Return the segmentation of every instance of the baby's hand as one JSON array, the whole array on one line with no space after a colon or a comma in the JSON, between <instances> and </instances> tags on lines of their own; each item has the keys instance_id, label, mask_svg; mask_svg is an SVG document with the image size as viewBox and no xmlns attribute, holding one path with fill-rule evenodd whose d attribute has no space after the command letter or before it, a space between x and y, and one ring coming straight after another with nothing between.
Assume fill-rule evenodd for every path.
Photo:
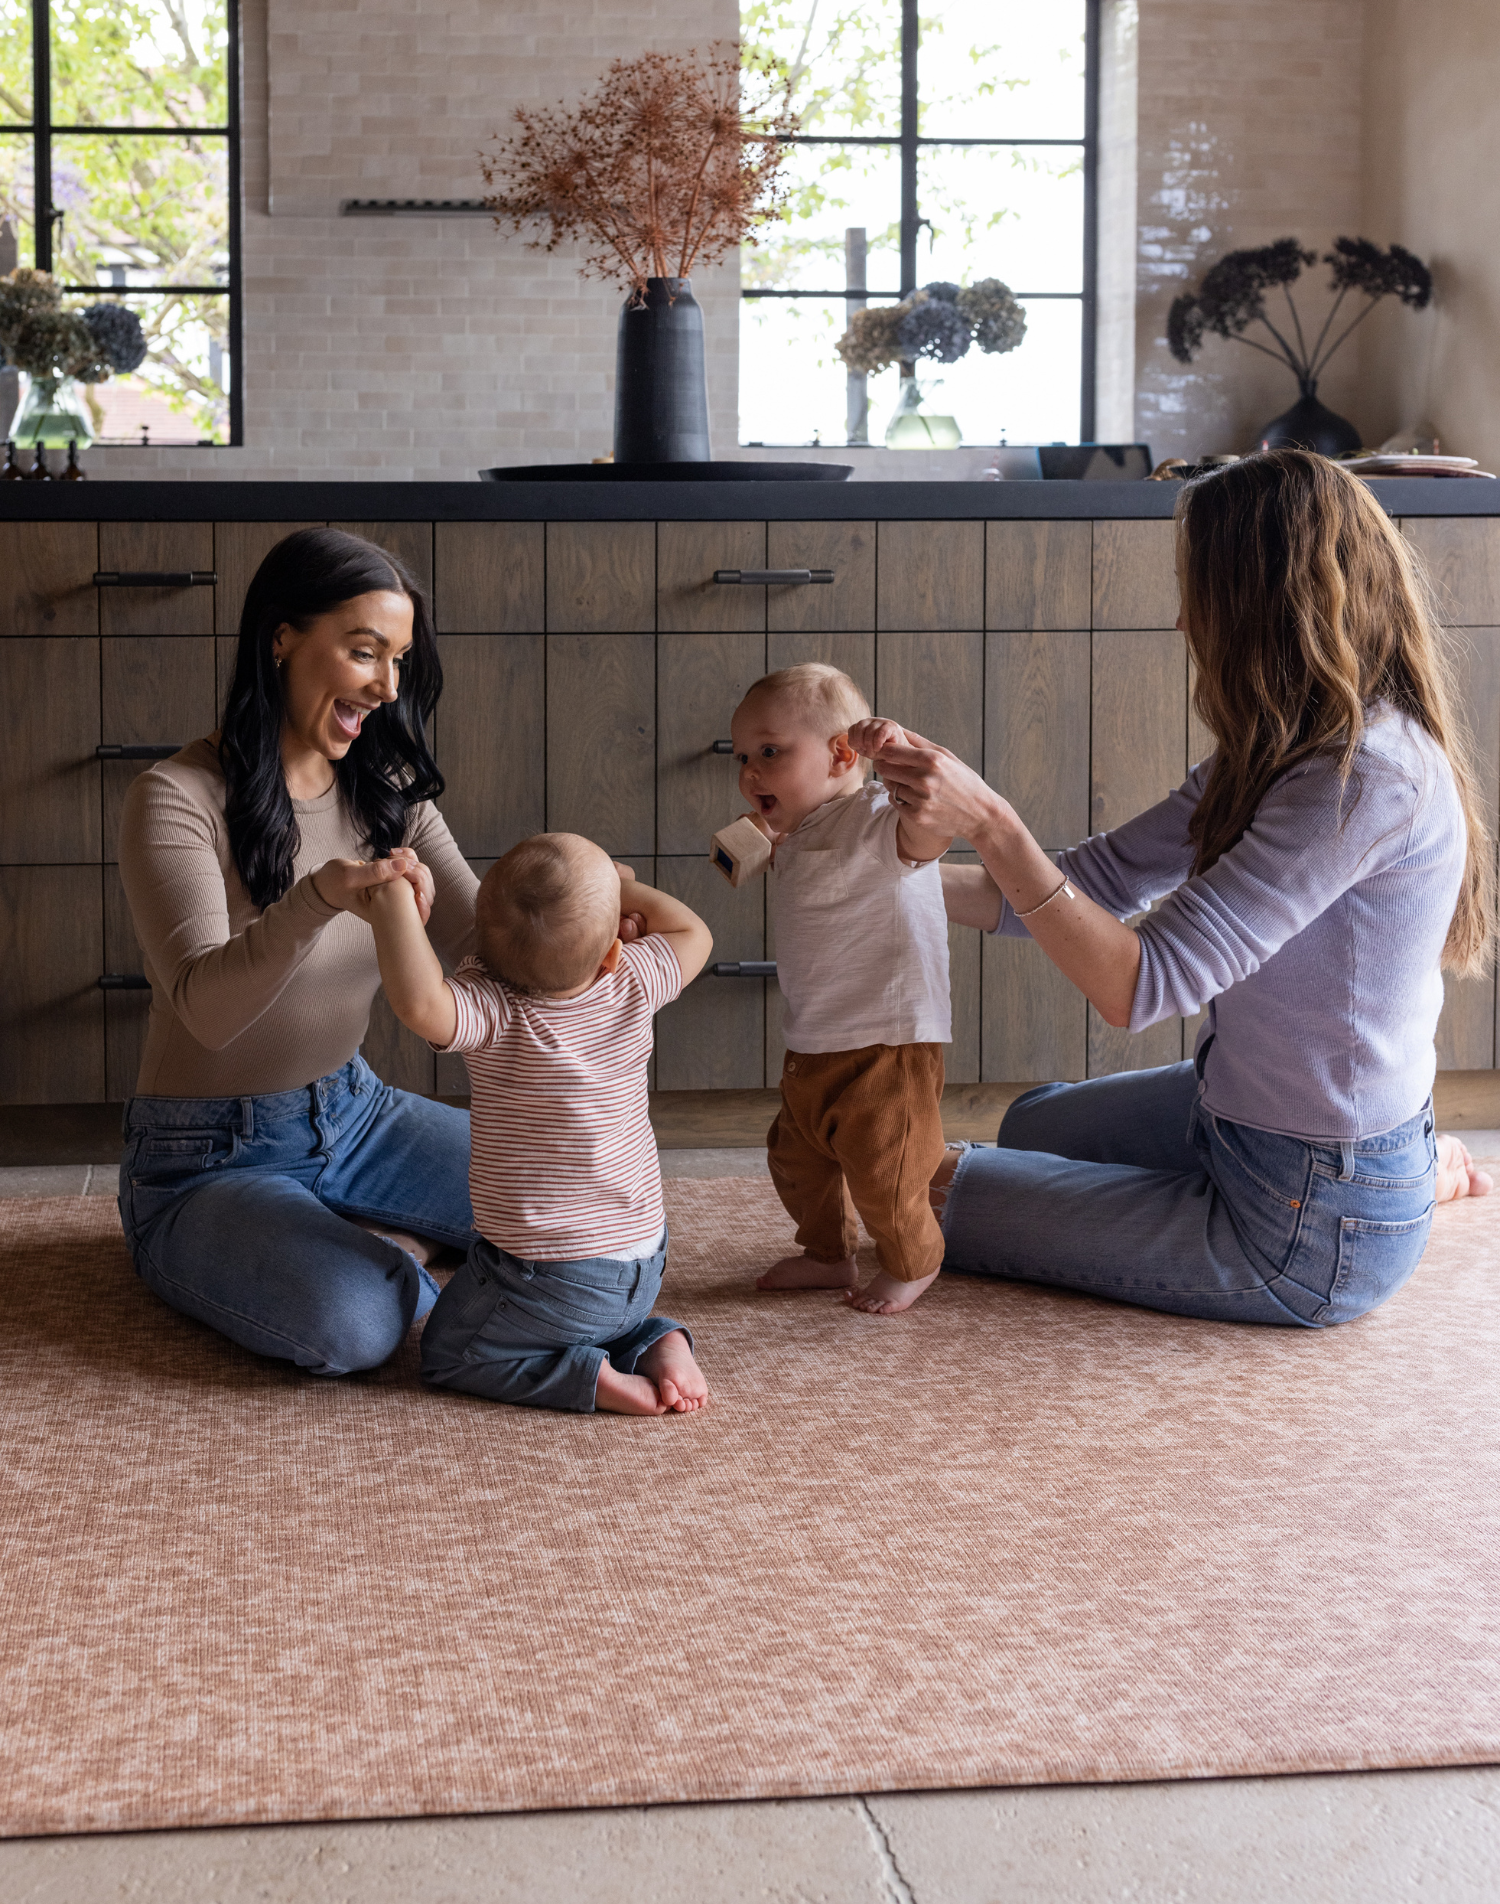
<instances>
[{"instance_id":1,"label":"baby's hand","mask_svg":"<svg viewBox=\"0 0 1500 1904\"><path fill-rule=\"evenodd\" d=\"M622 944L630 944L647 935L648 928L645 916L637 911L622 911L619 921L617 935ZM620 862L611 862L622 881L635 879L634 869Z\"/></svg>"},{"instance_id":2,"label":"baby's hand","mask_svg":"<svg viewBox=\"0 0 1500 1904\"><path fill-rule=\"evenodd\" d=\"M907 744L907 734L900 725L886 718L872 718L855 723L848 731L848 743L855 753L874 759L890 744Z\"/></svg>"}]
</instances>

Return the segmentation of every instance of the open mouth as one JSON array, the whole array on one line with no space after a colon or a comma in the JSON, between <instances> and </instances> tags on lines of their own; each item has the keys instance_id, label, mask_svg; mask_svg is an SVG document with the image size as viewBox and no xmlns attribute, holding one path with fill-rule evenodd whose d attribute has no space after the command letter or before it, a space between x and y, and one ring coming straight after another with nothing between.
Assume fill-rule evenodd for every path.
<instances>
[{"instance_id":1,"label":"open mouth","mask_svg":"<svg viewBox=\"0 0 1500 1904\"><path fill-rule=\"evenodd\" d=\"M755 799L761 813L768 816L772 813L777 804L777 797L769 794L757 794Z\"/></svg>"},{"instance_id":2,"label":"open mouth","mask_svg":"<svg viewBox=\"0 0 1500 1904\"><path fill-rule=\"evenodd\" d=\"M361 730L363 720L371 710L362 708L343 700L335 700L333 707L335 724L339 731L348 739L357 738Z\"/></svg>"}]
</instances>

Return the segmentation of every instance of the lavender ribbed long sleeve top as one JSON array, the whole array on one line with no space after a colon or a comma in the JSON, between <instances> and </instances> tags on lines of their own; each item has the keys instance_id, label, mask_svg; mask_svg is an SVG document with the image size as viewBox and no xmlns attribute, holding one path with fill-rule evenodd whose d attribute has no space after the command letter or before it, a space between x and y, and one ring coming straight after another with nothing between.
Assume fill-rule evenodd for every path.
<instances>
[{"instance_id":1,"label":"lavender ribbed long sleeve top","mask_svg":"<svg viewBox=\"0 0 1500 1904\"><path fill-rule=\"evenodd\" d=\"M1204 761L1169 798L1128 822L1057 856L1059 865L1076 887L1121 919L1164 900L1138 927L1142 963L1130 1021L1131 1031L1209 1006L1197 1043L1214 1038L1204 1066L1205 1108L1232 1121L1313 1141L1377 1136L1415 1115L1431 1091L1435 1070L1434 1033L1444 996L1439 960L1464 874L1467 829L1450 765L1440 748L1408 718L1382 707L1372 711L1346 787L1333 763L1315 759L1287 773L1268 791L1244 837L1205 874L1189 877L1194 853L1186 830L1212 763ZM1011 936L1030 936L1005 902L997 931Z\"/></svg>"}]
</instances>

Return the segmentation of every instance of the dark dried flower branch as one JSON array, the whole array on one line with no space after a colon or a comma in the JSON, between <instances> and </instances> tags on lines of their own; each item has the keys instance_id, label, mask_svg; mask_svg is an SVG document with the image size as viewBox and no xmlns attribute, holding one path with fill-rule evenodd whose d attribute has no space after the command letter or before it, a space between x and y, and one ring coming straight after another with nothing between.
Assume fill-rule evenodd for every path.
<instances>
[{"instance_id":1,"label":"dark dried flower branch","mask_svg":"<svg viewBox=\"0 0 1500 1904\"><path fill-rule=\"evenodd\" d=\"M1313 389L1334 353L1381 299L1392 294L1411 309L1425 308L1432 295L1431 273L1421 260L1397 244L1384 251L1369 240L1340 237L1322 259L1332 270L1330 287L1338 293L1315 342L1309 350L1290 288L1305 267L1317 262L1316 255L1290 236L1265 247L1232 250L1211 267L1196 290L1175 298L1167 318L1167 341L1174 359L1190 363L1209 331L1284 361L1297 377L1304 394ZM1295 345L1272 321L1266 307L1266 292L1281 289L1291 316ZM1328 338L1345 298L1351 291L1362 293L1366 301L1356 317L1329 343ZM1243 335L1249 324L1261 322L1277 343L1275 350Z\"/></svg>"},{"instance_id":2,"label":"dark dried flower branch","mask_svg":"<svg viewBox=\"0 0 1500 1904\"><path fill-rule=\"evenodd\" d=\"M498 227L516 230L544 221L550 234L529 241L531 248L551 252L572 241L588 245L582 273L629 284L639 294L650 277L688 277L695 263L712 264L737 245L753 241L756 226L782 216L787 191L779 176L798 122L788 108L784 83L773 81L763 97L746 98L737 48L713 47L706 58L649 53L631 61L616 60L598 89L572 109L516 109L518 131L481 159Z\"/></svg>"}]
</instances>

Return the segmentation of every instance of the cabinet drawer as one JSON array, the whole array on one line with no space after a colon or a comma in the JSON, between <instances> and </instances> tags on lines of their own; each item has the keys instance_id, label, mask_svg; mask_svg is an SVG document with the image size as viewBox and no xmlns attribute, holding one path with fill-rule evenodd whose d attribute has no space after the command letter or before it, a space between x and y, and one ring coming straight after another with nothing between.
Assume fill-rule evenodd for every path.
<instances>
[{"instance_id":1,"label":"cabinet drawer","mask_svg":"<svg viewBox=\"0 0 1500 1904\"><path fill-rule=\"evenodd\" d=\"M757 571L766 569L766 524L755 522L706 523L660 523L657 528L657 628L662 631L763 631L766 625L768 587L715 582L715 573L722 570Z\"/></svg>"},{"instance_id":2,"label":"cabinet drawer","mask_svg":"<svg viewBox=\"0 0 1500 1904\"><path fill-rule=\"evenodd\" d=\"M544 638L539 634L515 635L444 635L438 639L445 684L434 718L433 749L447 786L439 806L464 855L498 857L519 841L546 828L545 669Z\"/></svg>"},{"instance_id":3,"label":"cabinet drawer","mask_svg":"<svg viewBox=\"0 0 1500 1904\"><path fill-rule=\"evenodd\" d=\"M99 525L98 566L101 571L123 573L214 573L215 533L212 523L104 522ZM215 587L201 585L164 588L125 585L99 588L99 630L104 635L212 635L215 628Z\"/></svg>"},{"instance_id":4,"label":"cabinet drawer","mask_svg":"<svg viewBox=\"0 0 1500 1904\"><path fill-rule=\"evenodd\" d=\"M547 636L546 824L549 830L578 832L617 856L653 852L655 832L655 635L617 634Z\"/></svg>"},{"instance_id":5,"label":"cabinet drawer","mask_svg":"<svg viewBox=\"0 0 1500 1904\"><path fill-rule=\"evenodd\" d=\"M7 823L0 835L0 861L15 863L99 862L101 852L100 765L95 753L100 740L100 643L94 639L19 639L0 642L0 702L8 710L7 745L0 752L0 801Z\"/></svg>"},{"instance_id":6,"label":"cabinet drawer","mask_svg":"<svg viewBox=\"0 0 1500 1904\"><path fill-rule=\"evenodd\" d=\"M875 625L876 531L874 522L808 523L770 523L767 541L767 567L832 571L832 584L773 586L767 592L767 626L773 631L812 632L873 629Z\"/></svg>"},{"instance_id":7,"label":"cabinet drawer","mask_svg":"<svg viewBox=\"0 0 1500 1904\"><path fill-rule=\"evenodd\" d=\"M876 700L876 647L874 634L867 632L830 631L826 632L772 632L767 637L767 667L770 672L809 662L823 662L850 676L873 710Z\"/></svg>"},{"instance_id":8,"label":"cabinet drawer","mask_svg":"<svg viewBox=\"0 0 1500 1904\"><path fill-rule=\"evenodd\" d=\"M1049 633L992 633L986 636L986 774L1045 848L1054 849L1074 845L1089 832L1091 638L1087 630Z\"/></svg>"},{"instance_id":9,"label":"cabinet drawer","mask_svg":"<svg viewBox=\"0 0 1500 1904\"><path fill-rule=\"evenodd\" d=\"M101 642L99 726L104 744L183 744L210 734L216 725L215 640L213 636L111 638ZM128 785L150 762L146 760L107 760L102 763L102 847L105 860L116 860L121 809Z\"/></svg>"},{"instance_id":10,"label":"cabinet drawer","mask_svg":"<svg viewBox=\"0 0 1500 1904\"><path fill-rule=\"evenodd\" d=\"M1093 524L1092 626L1096 629L1157 629L1174 626L1180 610L1175 568L1175 525L1169 521L1098 521Z\"/></svg>"},{"instance_id":11,"label":"cabinet drawer","mask_svg":"<svg viewBox=\"0 0 1500 1904\"><path fill-rule=\"evenodd\" d=\"M540 633L544 627L545 526L540 523L442 523L434 525L434 617L440 631L456 633Z\"/></svg>"},{"instance_id":12,"label":"cabinet drawer","mask_svg":"<svg viewBox=\"0 0 1500 1904\"><path fill-rule=\"evenodd\" d=\"M1021 632L1088 629L1091 622L1093 524L1089 521L991 522L986 525L986 628Z\"/></svg>"},{"instance_id":13,"label":"cabinet drawer","mask_svg":"<svg viewBox=\"0 0 1500 1904\"><path fill-rule=\"evenodd\" d=\"M12 522L0 524L0 638L16 636L92 636L99 631L99 605L94 576L99 567L97 524L91 523Z\"/></svg>"},{"instance_id":14,"label":"cabinet drawer","mask_svg":"<svg viewBox=\"0 0 1500 1904\"><path fill-rule=\"evenodd\" d=\"M151 996L149 990L121 989L104 993L105 1098L110 1102L123 1102L134 1094L146 1038ZM144 962L117 865L107 865L103 870L103 972L144 976Z\"/></svg>"},{"instance_id":15,"label":"cabinet drawer","mask_svg":"<svg viewBox=\"0 0 1500 1904\"><path fill-rule=\"evenodd\" d=\"M877 628L928 631L979 630L984 626L984 524L980 522L927 522L880 522L878 532Z\"/></svg>"},{"instance_id":16,"label":"cabinet drawer","mask_svg":"<svg viewBox=\"0 0 1500 1904\"><path fill-rule=\"evenodd\" d=\"M1182 636L1175 630L1096 634L1093 638L1090 832L1114 828L1165 798L1185 778L1187 743L1186 654Z\"/></svg>"},{"instance_id":17,"label":"cabinet drawer","mask_svg":"<svg viewBox=\"0 0 1500 1904\"><path fill-rule=\"evenodd\" d=\"M666 1090L762 1088L765 1072L765 1000L768 983L763 979L715 978L707 967L678 1000L658 1014L656 1040L657 1088ZM708 926L715 940L709 964L765 958L765 881L759 879L733 890L705 856L656 859L656 886L690 906Z\"/></svg>"},{"instance_id":18,"label":"cabinet drawer","mask_svg":"<svg viewBox=\"0 0 1500 1904\"><path fill-rule=\"evenodd\" d=\"M214 526L214 565L218 578L215 590L215 629L223 636L237 636L246 593L257 569L273 547L287 536L303 528L323 525L304 522L287 521L276 523L220 523Z\"/></svg>"},{"instance_id":19,"label":"cabinet drawer","mask_svg":"<svg viewBox=\"0 0 1500 1904\"><path fill-rule=\"evenodd\" d=\"M1406 518L1399 526L1427 569L1434 588L1439 616L1446 623L1467 626L1500 624L1500 518Z\"/></svg>"},{"instance_id":20,"label":"cabinet drawer","mask_svg":"<svg viewBox=\"0 0 1500 1904\"><path fill-rule=\"evenodd\" d=\"M433 524L425 522L342 521L328 525L363 538L386 550L403 563L431 605L433 588Z\"/></svg>"},{"instance_id":21,"label":"cabinet drawer","mask_svg":"<svg viewBox=\"0 0 1500 1904\"><path fill-rule=\"evenodd\" d=\"M645 631L655 628L655 524L625 522L621 523L551 523L546 528L546 607L548 632L580 633Z\"/></svg>"},{"instance_id":22,"label":"cabinet drawer","mask_svg":"<svg viewBox=\"0 0 1500 1904\"><path fill-rule=\"evenodd\" d=\"M103 993L97 986L103 955L101 872L100 867L36 865L0 867L0 968L6 975L0 994L0 1102L30 1104L103 1102L105 1097Z\"/></svg>"},{"instance_id":23,"label":"cabinet drawer","mask_svg":"<svg viewBox=\"0 0 1500 1904\"><path fill-rule=\"evenodd\" d=\"M732 713L747 690L765 671L765 637L762 633L667 634L657 637L657 850L663 854L707 854L710 835L742 812L734 758L712 752L715 740L729 737Z\"/></svg>"},{"instance_id":24,"label":"cabinet drawer","mask_svg":"<svg viewBox=\"0 0 1500 1904\"><path fill-rule=\"evenodd\" d=\"M1088 1052L1087 1002L1082 995L1032 941L984 935L982 945L981 1081L997 1083L1075 1081L1087 1076Z\"/></svg>"}]
</instances>

